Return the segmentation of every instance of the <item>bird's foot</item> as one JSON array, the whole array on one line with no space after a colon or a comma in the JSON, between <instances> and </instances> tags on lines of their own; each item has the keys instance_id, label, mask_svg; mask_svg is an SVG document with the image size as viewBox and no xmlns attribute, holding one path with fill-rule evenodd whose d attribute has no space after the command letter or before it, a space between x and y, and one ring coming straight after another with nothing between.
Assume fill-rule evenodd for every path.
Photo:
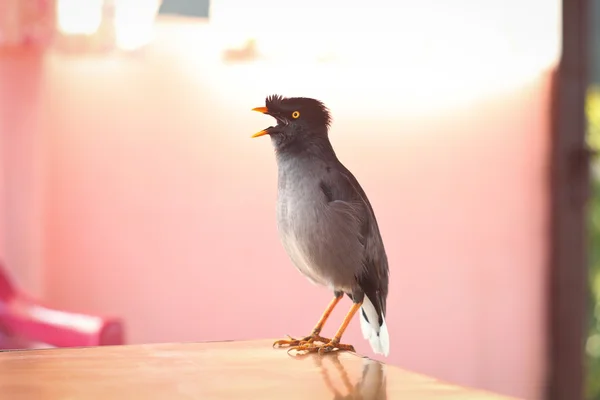
<instances>
[{"instance_id":1,"label":"bird's foot","mask_svg":"<svg viewBox=\"0 0 600 400\"><path fill-rule=\"evenodd\" d=\"M301 339L296 339L288 335L288 339L277 340L273 343L273 347L291 347L311 344L315 342L328 343L332 340L331 339L325 338L317 334L312 334Z\"/></svg>"},{"instance_id":2,"label":"bird's foot","mask_svg":"<svg viewBox=\"0 0 600 400\"><path fill-rule=\"evenodd\" d=\"M337 351L346 351L355 352L354 346L347 344L341 344L338 339L334 338L334 339L324 343L320 345L313 342L293 346L288 350L288 354L293 351L299 354L317 353L321 355L327 353Z\"/></svg>"}]
</instances>

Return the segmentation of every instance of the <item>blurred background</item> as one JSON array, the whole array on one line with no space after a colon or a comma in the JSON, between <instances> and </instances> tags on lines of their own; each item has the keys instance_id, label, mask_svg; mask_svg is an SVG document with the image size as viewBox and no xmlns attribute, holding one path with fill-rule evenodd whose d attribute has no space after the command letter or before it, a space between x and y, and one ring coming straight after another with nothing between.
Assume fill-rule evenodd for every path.
<instances>
[{"instance_id":1,"label":"blurred background","mask_svg":"<svg viewBox=\"0 0 600 400\"><path fill-rule=\"evenodd\" d=\"M557 0L354 1L192 0L27 0L0 0L0 257L13 285L48 308L81 315L119 318L126 343L257 339L307 334L330 299L328 290L311 285L292 267L278 241L275 224L276 166L270 141L249 137L272 122L252 110L271 94L314 97L326 102L335 118L330 136L338 155L364 186L376 211L391 265L388 315L392 351L386 362L442 379L527 399L542 399L547 371L547 279L549 272L549 169L551 85L561 51L561 3ZM591 211L590 325L587 343L589 400L600 399L600 248L600 197L593 199ZM589 142L600 146L600 88L591 85L588 98ZM365 355L373 356L355 320L344 338ZM350 305L344 301L335 311L324 334L332 333ZM594 58L599 60L600 8L595 0ZM35 308L28 315L52 324L53 315ZM600 84L600 62L594 61L594 83ZM600 184L594 178L594 194L600 196Z\"/></svg>"},{"instance_id":2,"label":"blurred background","mask_svg":"<svg viewBox=\"0 0 600 400\"><path fill-rule=\"evenodd\" d=\"M586 391L587 398L596 400L600 399L600 160L597 156L592 159L591 170L591 196L588 209L589 259L590 266L588 279L589 285L588 330L586 345L587 368ZM588 126L587 137L589 147L595 152L600 151L600 1L592 1L591 5L590 42L590 61L589 76L590 82L586 102L586 114Z\"/></svg>"}]
</instances>

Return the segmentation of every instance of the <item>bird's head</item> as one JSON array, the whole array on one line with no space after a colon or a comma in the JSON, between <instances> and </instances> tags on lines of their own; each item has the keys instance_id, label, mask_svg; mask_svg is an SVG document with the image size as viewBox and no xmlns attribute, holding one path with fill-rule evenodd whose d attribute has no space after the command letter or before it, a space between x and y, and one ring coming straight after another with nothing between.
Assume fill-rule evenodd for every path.
<instances>
[{"instance_id":1,"label":"bird's head","mask_svg":"<svg viewBox=\"0 0 600 400\"><path fill-rule=\"evenodd\" d=\"M259 107L252 109L276 118L277 124L262 130L252 136L253 138L262 136L269 135L276 140L282 140L299 135L304 135L327 134L331 121L330 113L326 106L320 101L311 98L297 97L288 98L277 95L271 95L266 98L265 107Z\"/></svg>"}]
</instances>

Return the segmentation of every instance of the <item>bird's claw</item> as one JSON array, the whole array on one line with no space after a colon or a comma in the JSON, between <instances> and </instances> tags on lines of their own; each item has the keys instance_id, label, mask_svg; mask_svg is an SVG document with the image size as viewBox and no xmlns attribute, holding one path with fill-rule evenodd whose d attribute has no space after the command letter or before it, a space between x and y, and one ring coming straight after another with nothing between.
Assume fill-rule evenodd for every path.
<instances>
[{"instance_id":1,"label":"bird's claw","mask_svg":"<svg viewBox=\"0 0 600 400\"><path fill-rule=\"evenodd\" d=\"M287 334L289 339L276 340L273 344L273 348L280 347L294 347L307 345L311 344L315 342L328 343L332 341L327 338L322 337L317 334L313 334L308 336L301 339L296 339Z\"/></svg>"},{"instance_id":2,"label":"bird's claw","mask_svg":"<svg viewBox=\"0 0 600 400\"><path fill-rule=\"evenodd\" d=\"M318 353L320 355L331 352L338 351L346 351L355 352L354 346L346 344L342 344L338 342L334 339L323 343L322 345L312 343L307 343L293 346L288 349L288 354L292 355L291 352L294 351L298 354Z\"/></svg>"}]
</instances>

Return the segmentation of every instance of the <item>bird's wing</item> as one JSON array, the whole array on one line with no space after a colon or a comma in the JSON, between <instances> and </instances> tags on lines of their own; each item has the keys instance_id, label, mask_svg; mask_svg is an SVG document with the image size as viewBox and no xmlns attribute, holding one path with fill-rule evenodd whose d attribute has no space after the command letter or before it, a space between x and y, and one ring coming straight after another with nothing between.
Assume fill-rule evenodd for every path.
<instances>
[{"instance_id":1,"label":"bird's wing","mask_svg":"<svg viewBox=\"0 0 600 400\"><path fill-rule=\"evenodd\" d=\"M340 163L335 170L332 178L321 187L329 201L328 205L343 219L355 221L351 225L357 228L352 232L362 245L362 269L356 276L356 280L361 288L373 303L379 314L385 316L386 302L388 287L389 271L387 258L375 215L372 207L364 191L352 173Z\"/></svg>"}]
</instances>

